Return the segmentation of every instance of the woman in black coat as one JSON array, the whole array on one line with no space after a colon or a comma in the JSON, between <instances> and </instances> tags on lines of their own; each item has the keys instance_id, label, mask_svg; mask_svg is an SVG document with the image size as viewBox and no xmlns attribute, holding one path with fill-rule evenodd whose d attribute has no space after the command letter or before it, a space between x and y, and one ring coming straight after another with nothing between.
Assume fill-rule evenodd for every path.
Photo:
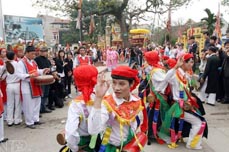
<instances>
[{"instance_id":1,"label":"woman in black coat","mask_svg":"<svg viewBox=\"0 0 229 152\"><path fill-rule=\"evenodd\" d=\"M58 53L58 56L55 58L54 59L56 66L56 70L58 74L58 76L61 78L60 83L59 81L61 87L59 88L63 88L60 93L60 95L59 93L60 98L65 98L65 97L67 94L65 87L65 85L64 81L65 83L64 79L65 81L64 77L65 79L64 67L67 63L64 61L65 55L65 54L64 50L60 50Z\"/></svg>"},{"instance_id":2,"label":"woman in black coat","mask_svg":"<svg viewBox=\"0 0 229 152\"><path fill-rule=\"evenodd\" d=\"M69 98L72 98L71 93L71 84L72 80L73 66L73 59L72 61L73 56L71 52L69 52L68 51L67 56L64 61L66 63L68 63L64 66L65 80L65 88L67 89L67 93Z\"/></svg>"}]
</instances>

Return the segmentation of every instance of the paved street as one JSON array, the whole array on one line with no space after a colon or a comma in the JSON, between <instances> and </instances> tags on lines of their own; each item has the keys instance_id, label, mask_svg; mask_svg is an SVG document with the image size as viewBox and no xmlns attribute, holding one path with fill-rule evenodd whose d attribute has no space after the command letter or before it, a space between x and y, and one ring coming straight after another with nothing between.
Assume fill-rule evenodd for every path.
<instances>
[{"instance_id":1,"label":"paved street","mask_svg":"<svg viewBox=\"0 0 229 152\"><path fill-rule=\"evenodd\" d=\"M5 135L9 138L8 142L0 145L0 152L58 152L61 146L57 144L56 139L56 134L62 130L63 130L67 116L68 104L70 100L65 103L65 107L61 109L57 109L50 114L43 114L41 120L41 121L46 123L33 130L24 127L25 125L9 127L5 125ZM198 150L201 152L229 152L228 146L229 140L229 105L223 105L219 103L214 107L208 105L204 105L207 113L206 118L208 122L209 128L209 138L203 140L203 150ZM193 150L187 150L184 144L180 144L178 148L174 150L168 149L166 145L159 145L154 143L150 146L146 146L144 152L168 152L172 151L181 152L188 152ZM108 78L110 73L106 73Z\"/></svg>"}]
</instances>

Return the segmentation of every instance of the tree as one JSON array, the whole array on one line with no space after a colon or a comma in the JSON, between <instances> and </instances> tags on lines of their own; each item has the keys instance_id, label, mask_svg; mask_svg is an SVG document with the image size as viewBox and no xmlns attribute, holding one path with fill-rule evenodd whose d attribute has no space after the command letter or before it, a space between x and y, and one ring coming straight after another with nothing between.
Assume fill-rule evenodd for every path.
<instances>
[{"instance_id":1,"label":"tree","mask_svg":"<svg viewBox=\"0 0 229 152\"><path fill-rule=\"evenodd\" d=\"M170 0L169 2L166 0L145 0L140 4L139 5L139 1L133 0L83 0L83 6L82 10L83 18L86 17L85 18L93 14L95 14L99 16L106 15L113 15L120 26L121 30L124 47L128 47L129 45L128 38L129 26L130 28L133 20L133 19L137 19L137 20L145 18L144 17L144 13L148 12L151 13L163 14L167 12L169 8L169 7L173 10L174 10L184 5L189 3L191 0ZM77 13L76 9L77 10L79 9L77 4L78 2L74 0L34 0L33 4L39 7L44 7L48 9L66 13L67 14L72 14L76 15ZM129 21L128 23L126 22Z\"/></svg>"},{"instance_id":2,"label":"tree","mask_svg":"<svg viewBox=\"0 0 229 152\"><path fill-rule=\"evenodd\" d=\"M201 19L201 21L203 21L206 25L207 23L207 28L210 35L212 35L214 31L215 28L216 18L215 14L210 11L211 10L207 8L204 10L207 14L207 17Z\"/></svg>"},{"instance_id":3,"label":"tree","mask_svg":"<svg viewBox=\"0 0 229 152\"><path fill-rule=\"evenodd\" d=\"M222 5L227 6L229 7L229 0L222 0Z\"/></svg>"},{"instance_id":4,"label":"tree","mask_svg":"<svg viewBox=\"0 0 229 152\"><path fill-rule=\"evenodd\" d=\"M207 26L208 31L210 35L212 35L215 29L215 26L217 19L216 15L210 11L211 10L207 8L204 10L207 14L207 17L202 18L201 21L205 23L204 24L208 25ZM221 19L220 22L221 27L225 25L223 23Z\"/></svg>"}]
</instances>

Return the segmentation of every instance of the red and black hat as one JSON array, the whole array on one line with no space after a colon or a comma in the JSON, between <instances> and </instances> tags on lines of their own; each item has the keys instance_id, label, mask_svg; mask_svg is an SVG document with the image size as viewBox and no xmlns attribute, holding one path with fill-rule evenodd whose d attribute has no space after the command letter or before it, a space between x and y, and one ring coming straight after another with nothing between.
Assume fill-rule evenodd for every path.
<instances>
[{"instance_id":1,"label":"red and black hat","mask_svg":"<svg viewBox=\"0 0 229 152\"><path fill-rule=\"evenodd\" d=\"M140 82L138 76L138 71L130 68L131 67L125 66L118 66L116 69L112 70L111 75L112 78L115 79L133 80L134 80L134 84L130 89L131 91L135 89L139 83Z\"/></svg>"}]
</instances>

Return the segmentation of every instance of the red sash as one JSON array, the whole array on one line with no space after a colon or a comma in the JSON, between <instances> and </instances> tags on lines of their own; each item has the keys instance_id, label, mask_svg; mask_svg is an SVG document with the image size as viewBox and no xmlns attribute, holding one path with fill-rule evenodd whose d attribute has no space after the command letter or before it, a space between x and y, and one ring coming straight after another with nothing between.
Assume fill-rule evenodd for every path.
<instances>
[{"instance_id":1,"label":"red sash","mask_svg":"<svg viewBox=\"0 0 229 152\"><path fill-rule=\"evenodd\" d=\"M6 86L7 86L6 83L6 79L5 79L1 81L0 82L0 88L2 92L3 96L1 100L4 102L2 103L6 103L7 101ZM4 65L4 62L1 58L0 61L0 65Z\"/></svg>"},{"instance_id":2,"label":"red sash","mask_svg":"<svg viewBox=\"0 0 229 152\"><path fill-rule=\"evenodd\" d=\"M1 95L0 96L0 118L1 116L1 115L4 111L4 106Z\"/></svg>"},{"instance_id":3,"label":"red sash","mask_svg":"<svg viewBox=\"0 0 229 152\"><path fill-rule=\"evenodd\" d=\"M84 60L81 56L78 56L78 59L79 65L88 65L89 61L89 57L86 56Z\"/></svg>"},{"instance_id":4,"label":"red sash","mask_svg":"<svg viewBox=\"0 0 229 152\"><path fill-rule=\"evenodd\" d=\"M30 83L29 83L30 85L32 98L40 97L42 93L41 87L35 84L34 82L34 78L30 78ZM28 62L26 58L22 58L24 59L22 60L26 68L27 73L29 74L36 73L34 74L38 75L37 69L37 65L34 60L33 62L32 60L32 65L29 63Z\"/></svg>"}]
</instances>

